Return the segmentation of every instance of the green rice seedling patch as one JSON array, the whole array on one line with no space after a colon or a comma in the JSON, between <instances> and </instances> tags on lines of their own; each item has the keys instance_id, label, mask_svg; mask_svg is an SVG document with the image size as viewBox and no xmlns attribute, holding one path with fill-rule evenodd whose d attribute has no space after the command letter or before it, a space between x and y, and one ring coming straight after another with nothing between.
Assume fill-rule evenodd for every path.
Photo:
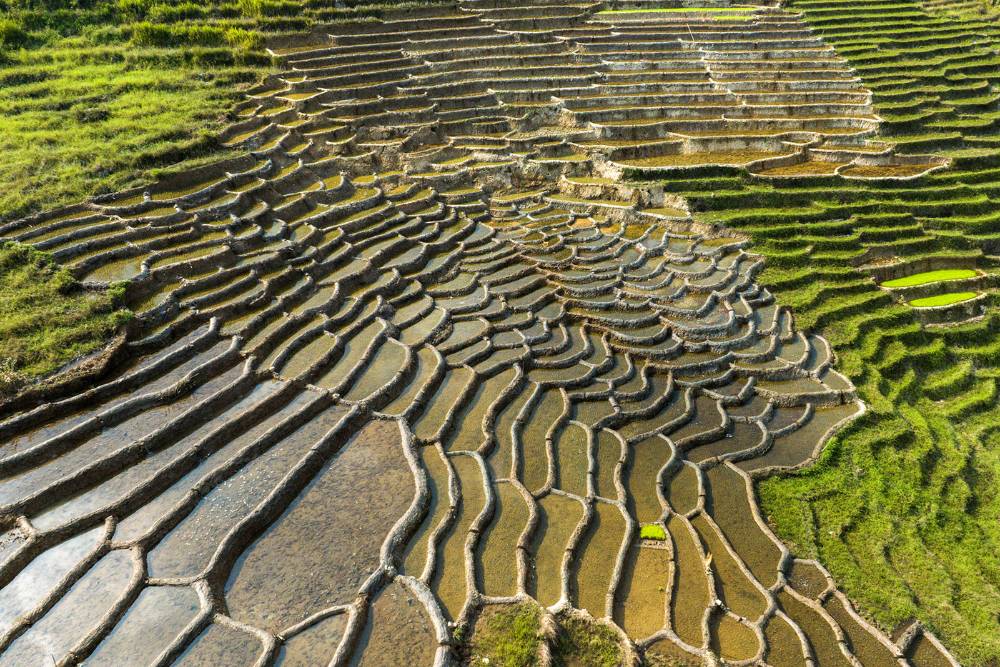
<instances>
[{"instance_id":1,"label":"green rice seedling patch","mask_svg":"<svg viewBox=\"0 0 1000 667\"><path fill-rule=\"evenodd\" d=\"M566 179L571 183L583 185L609 185L614 183L613 179L597 177L571 177Z\"/></svg>"},{"instance_id":2,"label":"green rice seedling patch","mask_svg":"<svg viewBox=\"0 0 1000 667\"><path fill-rule=\"evenodd\" d=\"M620 208L632 208L631 202L614 200L589 199L560 194L547 197L554 203L561 204L575 204L601 206Z\"/></svg>"},{"instance_id":3,"label":"green rice seedling patch","mask_svg":"<svg viewBox=\"0 0 1000 667\"><path fill-rule=\"evenodd\" d=\"M912 306L917 308L940 307L962 302L976 297L978 293L970 291L964 291L962 292L948 293L915 299L907 303Z\"/></svg>"},{"instance_id":4,"label":"green rice seedling patch","mask_svg":"<svg viewBox=\"0 0 1000 667\"><path fill-rule=\"evenodd\" d=\"M683 218L688 216L687 212L682 209L675 207L665 206L663 207L658 207L643 209L642 212L654 215L662 216Z\"/></svg>"},{"instance_id":5,"label":"green rice seedling patch","mask_svg":"<svg viewBox=\"0 0 1000 667\"><path fill-rule=\"evenodd\" d=\"M595 13L596 17L613 20L617 17L625 17L631 15L666 15L695 20L709 18L714 21L727 22L744 22L752 20L757 7L749 6L733 6L731 7L678 7L664 8L605 10ZM632 22L637 19L628 19Z\"/></svg>"},{"instance_id":6,"label":"green rice seedling patch","mask_svg":"<svg viewBox=\"0 0 1000 667\"><path fill-rule=\"evenodd\" d=\"M794 165L773 168L761 171L760 174L766 176L830 176L835 175L837 168L846 163L809 161Z\"/></svg>"},{"instance_id":7,"label":"green rice seedling patch","mask_svg":"<svg viewBox=\"0 0 1000 667\"><path fill-rule=\"evenodd\" d=\"M597 12L598 15L617 14L644 13L676 13L680 14L691 13L706 13L711 14L720 13L743 12L751 12L760 8L756 6L741 6L736 5L725 7L681 7L625 9L615 10L604 10Z\"/></svg>"},{"instance_id":8,"label":"green rice seedling patch","mask_svg":"<svg viewBox=\"0 0 1000 667\"><path fill-rule=\"evenodd\" d=\"M845 169L841 172L845 176L868 178L904 178L918 175L933 167L933 165L923 164L915 164L911 165L862 166L852 166Z\"/></svg>"},{"instance_id":9,"label":"green rice seedling patch","mask_svg":"<svg viewBox=\"0 0 1000 667\"><path fill-rule=\"evenodd\" d=\"M640 538L659 541L664 541L666 538L666 534L664 528L658 524L647 524L640 527Z\"/></svg>"},{"instance_id":10,"label":"green rice seedling patch","mask_svg":"<svg viewBox=\"0 0 1000 667\"><path fill-rule=\"evenodd\" d=\"M971 269L945 269L919 273L883 282L881 286L891 288L899 288L915 286L947 281L973 278L978 275L976 271Z\"/></svg>"}]
</instances>

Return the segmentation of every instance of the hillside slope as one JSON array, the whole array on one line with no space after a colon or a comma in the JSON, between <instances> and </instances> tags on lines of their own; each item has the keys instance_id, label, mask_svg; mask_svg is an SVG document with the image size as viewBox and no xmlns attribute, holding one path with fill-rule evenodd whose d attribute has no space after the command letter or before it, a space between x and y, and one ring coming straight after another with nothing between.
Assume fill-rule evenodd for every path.
<instances>
[{"instance_id":1,"label":"hillside slope","mask_svg":"<svg viewBox=\"0 0 1000 667\"><path fill-rule=\"evenodd\" d=\"M795 310L797 324L826 334L871 411L830 442L818 464L803 472L762 482L759 491L765 510L784 539L825 563L867 614L888 628L918 617L936 629L966 664L989 664L1000 658L1000 559L1000 502L996 493L998 428L997 386L1000 332L996 301L1000 175L1000 27L991 17L943 15L914 2L793 1L790 5L851 64L870 89L883 124L881 138L905 151L932 152L952 158L953 167L921 179L876 185L825 178L765 182L734 173L710 172L665 180L666 188L690 198L701 217L751 234L755 250L768 258L762 281ZM950 282L933 276L908 289L879 288L879 282L944 269L959 269L974 277ZM939 310L914 308L905 302L929 295L965 294L977 300Z\"/></svg>"}]
</instances>

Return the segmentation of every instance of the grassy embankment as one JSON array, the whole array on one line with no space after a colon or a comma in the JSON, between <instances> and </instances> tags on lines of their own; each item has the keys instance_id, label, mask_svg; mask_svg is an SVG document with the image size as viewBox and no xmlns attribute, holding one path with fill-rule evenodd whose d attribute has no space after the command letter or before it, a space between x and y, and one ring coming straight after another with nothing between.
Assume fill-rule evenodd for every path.
<instances>
[{"instance_id":1,"label":"grassy embankment","mask_svg":"<svg viewBox=\"0 0 1000 667\"><path fill-rule=\"evenodd\" d=\"M847 58L874 93L885 136L903 152L939 152L954 158L954 167L913 182L868 184L821 177L774 185L730 169L711 169L669 179L666 188L688 196L702 217L751 234L754 249L768 258L762 282L794 310L799 326L826 334L840 356L839 368L853 379L870 410L831 441L817 464L801 473L769 479L757 487L767 516L799 556L820 558L867 616L890 630L909 618L918 618L935 630L966 665L986 665L1000 660L1000 408L996 384L1000 374L1000 319L994 290L1000 246L1000 92L1000 26L993 19L932 13L917 1L793 0L790 6ZM988 294L986 317L945 327L923 328L913 309L876 284L873 267L896 261L906 275L941 269L983 269L987 274L977 289Z\"/></svg>"},{"instance_id":2,"label":"grassy embankment","mask_svg":"<svg viewBox=\"0 0 1000 667\"><path fill-rule=\"evenodd\" d=\"M264 41L285 34L302 34L323 23L380 15L385 9L429 4L425 2L367 3L352 0L335 7L321 0L211 0L200 2L165 0L0 0L0 153L0 222L149 181L163 168L179 169L224 157L230 151L217 142L216 133L228 122L227 112L246 89L273 68Z\"/></svg>"},{"instance_id":3,"label":"grassy embankment","mask_svg":"<svg viewBox=\"0 0 1000 667\"><path fill-rule=\"evenodd\" d=\"M122 285L103 291L87 291L80 288L67 270L54 263L48 255L21 244L0 243L0 399L13 393L30 378L46 374L79 356L95 349L129 318L129 312L118 307L124 291Z\"/></svg>"},{"instance_id":4,"label":"grassy embankment","mask_svg":"<svg viewBox=\"0 0 1000 667\"><path fill-rule=\"evenodd\" d=\"M622 664L622 653L619 636L607 626L587 618L570 615L556 615L547 632L542 626L541 610L531 602L511 605L488 606L484 608L471 630L471 635L462 642L462 649L467 655L463 664L475 665L488 664L497 667L534 667L540 663L539 658L542 645L547 643L554 667L568 667L582 665L593 667L613 667Z\"/></svg>"},{"instance_id":5,"label":"grassy embankment","mask_svg":"<svg viewBox=\"0 0 1000 667\"><path fill-rule=\"evenodd\" d=\"M235 3L174 3L149 0L93 0L68 7L59 1L0 0L0 121L0 149L6 157L0 165L0 221L65 204L149 180L158 168L220 157L225 150L215 142L214 133L226 123L226 113L245 87L253 83L271 66L263 47L264 31L305 29L309 21L298 17L300 3L283 0L241 0Z\"/></svg>"}]
</instances>

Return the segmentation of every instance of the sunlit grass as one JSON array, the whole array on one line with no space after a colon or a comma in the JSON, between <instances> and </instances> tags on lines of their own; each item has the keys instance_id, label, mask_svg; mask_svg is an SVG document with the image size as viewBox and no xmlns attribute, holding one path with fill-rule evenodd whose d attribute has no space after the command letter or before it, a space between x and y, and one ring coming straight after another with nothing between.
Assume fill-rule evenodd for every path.
<instances>
[{"instance_id":1,"label":"sunlit grass","mask_svg":"<svg viewBox=\"0 0 1000 667\"><path fill-rule=\"evenodd\" d=\"M248 67L207 68L180 62L171 67L129 63L120 52L110 51L101 62L74 63L72 57L51 63L33 63L0 68L0 80L28 82L0 87L0 151L6 158L0 162L0 219L7 219L73 202L149 180L152 169L224 151L213 137L224 124L226 112L238 97L242 87L258 78L257 69Z\"/></svg>"},{"instance_id":2,"label":"sunlit grass","mask_svg":"<svg viewBox=\"0 0 1000 667\"><path fill-rule=\"evenodd\" d=\"M596 13L601 15L608 14L653 13L669 13L686 14L690 13L705 14L721 14L743 12L751 12L759 8L756 6L729 6L727 7L680 7L658 8L625 9L615 10L604 10Z\"/></svg>"},{"instance_id":3,"label":"sunlit grass","mask_svg":"<svg viewBox=\"0 0 1000 667\"><path fill-rule=\"evenodd\" d=\"M509 606L495 607L486 607L478 621L471 639L471 665L491 665L499 667L532 667L538 663L537 657L542 640L540 633L540 612L537 606L530 603Z\"/></svg>"},{"instance_id":4,"label":"sunlit grass","mask_svg":"<svg viewBox=\"0 0 1000 667\"><path fill-rule=\"evenodd\" d=\"M622 654L619 637L612 629L605 625L570 615L559 616L559 631L553 651L554 664L559 667L569 667L578 665L592 667L615 667L622 664Z\"/></svg>"},{"instance_id":5,"label":"sunlit grass","mask_svg":"<svg viewBox=\"0 0 1000 667\"><path fill-rule=\"evenodd\" d=\"M114 331L129 319L130 313L118 305L124 290L120 287L96 291L84 290L65 269L59 266L46 254L22 244L0 243L0 396L12 394L30 380L50 373L78 357L98 349Z\"/></svg>"}]
</instances>

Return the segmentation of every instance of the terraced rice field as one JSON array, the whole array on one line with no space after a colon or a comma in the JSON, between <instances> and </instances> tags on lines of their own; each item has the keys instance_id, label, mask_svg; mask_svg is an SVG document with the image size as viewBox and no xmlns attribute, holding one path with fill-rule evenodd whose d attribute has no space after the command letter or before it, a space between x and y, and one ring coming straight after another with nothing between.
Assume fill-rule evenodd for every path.
<instances>
[{"instance_id":1,"label":"terraced rice field","mask_svg":"<svg viewBox=\"0 0 1000 667\"><path fill-rule=\"evenodd\" d=\"M934 626L966 664L988 664L1000 654L995 586L997 501L988 481L995 476L997 337L995 299L997 166L997 22L983 16L956 17L920 3L793 2L790 6L844 57L873 94L874 111L883 119L879 138L906 152L930 152L953 160L951 167L919 179L845 184L837 180L812 178L765 182L730 171L701 172L670 180L652 174L668 191L685 196L700 218L751 235L753 250L765 256L767 267L759 279L794 311L798 326L823 332L838 353L839 368L854 381L869 411L842 431L818 465L794 477L769 479L759 487L765 513L796 552L820 558L868 616L887 628L902 627L914 617ZM976 271L976 276L903 288L879 289L888 281L940 270ZM976 292L977 298L939 307L912 308L912 300L957 292Z\"/></svg>"},{"instance_id":2,"label":"terraced rice field","mask_svg":"<svg viewBox=\"0 0 1000 667\"><path fill-rule=\"evenodd\" d=\"M990 492L969 482L983 467L996 422L991 209L995 201L995 27L905 2L895 34L856 2L800 0L787 7L463 0L324 26L308 38L272 45L281 71L248 93L221 139L244 156L1 226L0 236L48 251L86 286L127 281L134 322L93 373L45 400L8 403L0 432L0 665L96 664L266 665L455 664L495 610L531 602L560 639L546 635L537 656L589 664L572 633L594 618L622 664L949 665L994 660L996 637L963 595L983 584L974 603L994 612ZM954 25L955 50L906 39L925 21L928 32ZM872 451L871 475L894 470L900 477L869 482L851 457ZM914 519L956 521L950 543ZM980 562L949 558L961 541Z\"/></svg>"}]
</instances>

